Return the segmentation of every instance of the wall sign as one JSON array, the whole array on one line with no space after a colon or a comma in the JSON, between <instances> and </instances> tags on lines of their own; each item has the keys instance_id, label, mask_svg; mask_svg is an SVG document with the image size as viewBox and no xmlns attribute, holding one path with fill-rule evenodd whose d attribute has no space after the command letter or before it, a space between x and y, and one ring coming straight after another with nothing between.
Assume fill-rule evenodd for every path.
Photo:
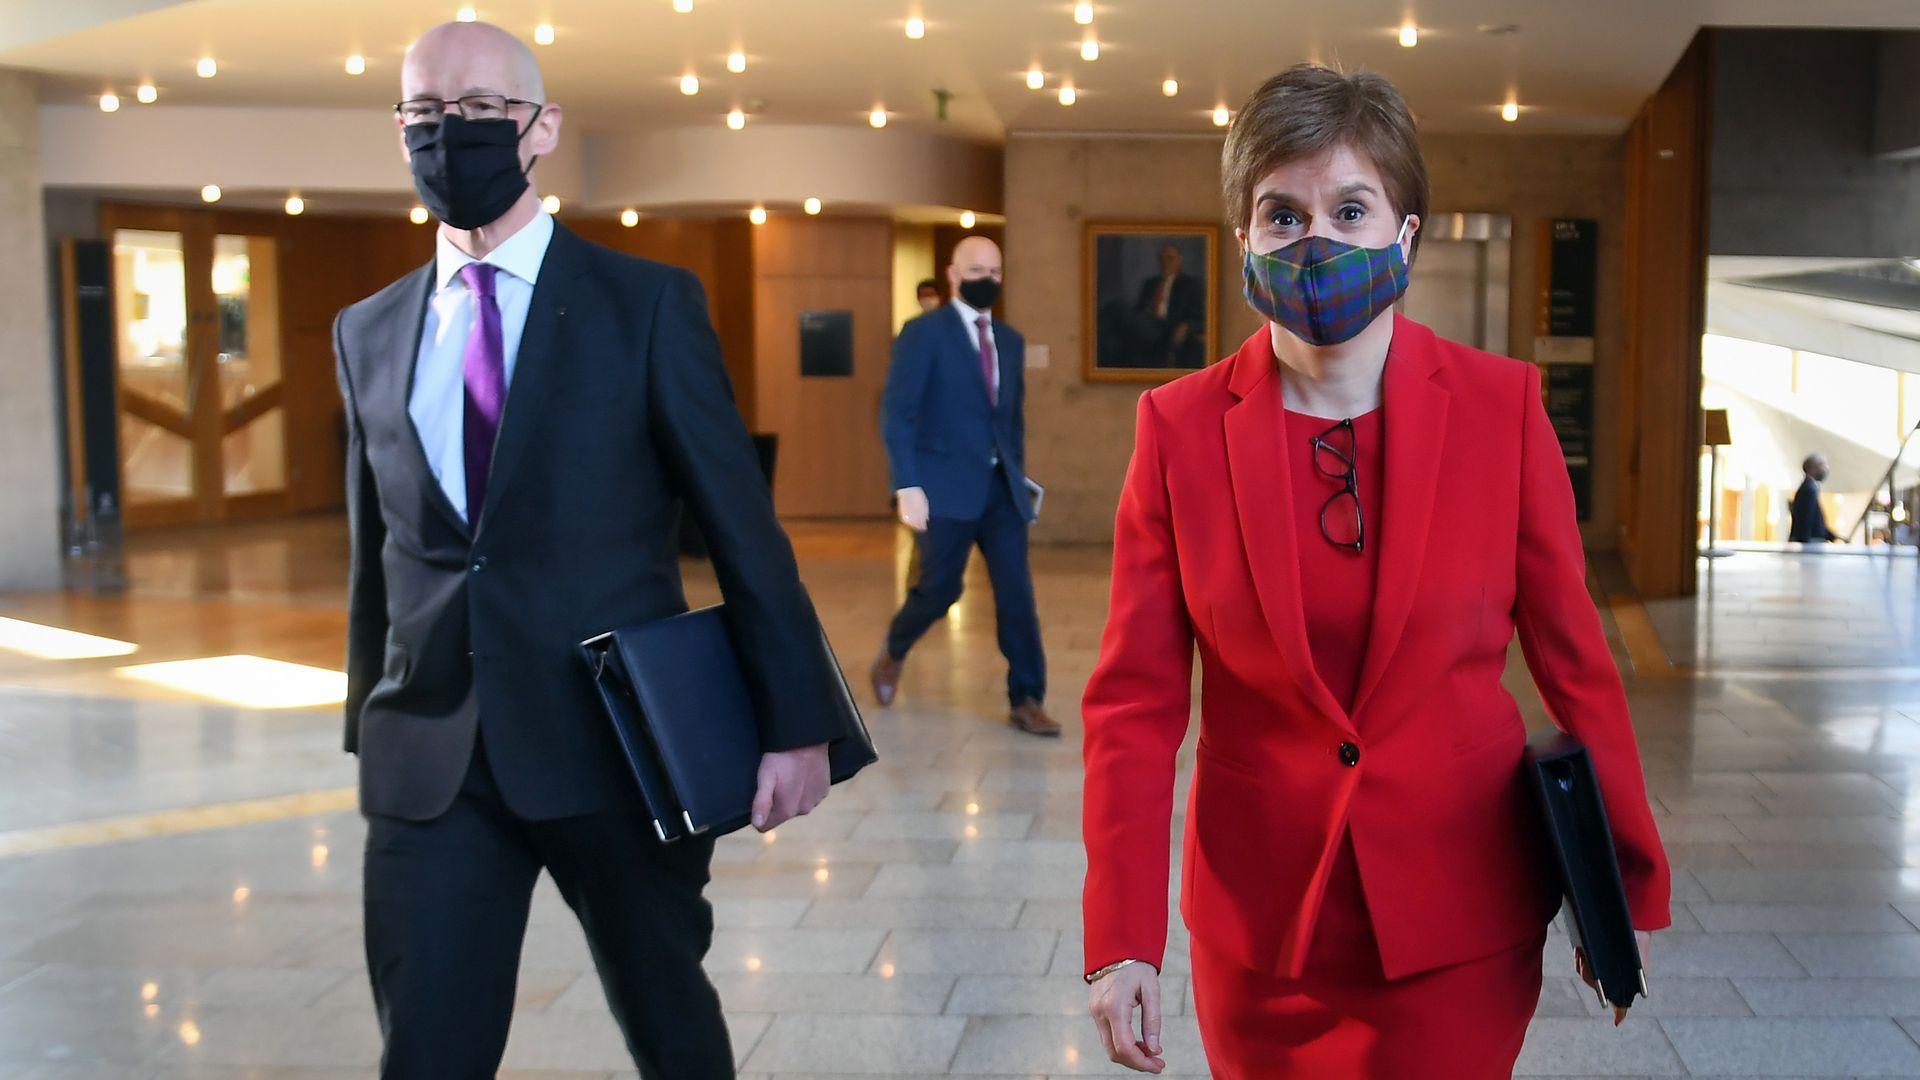
<instances>
[{"instance_id":1,"label":"wall sign","mask_svg":"<svg viewBox=\"0 0 1920 1080\"><path fill-rule=\"evenodd\" d=\"M853 376L852 312L843 310L802 311L799 316L800 332L801 377L849 377Z\"/></svg>"},{"instance_id":2,"label":"wall sign","mask_svg":"<svg viewBox=\"0 0 1920 1080\"><path fill-rule=\"evenodd\" d=\"M1593 440L1594 343L1597 273L1597 224L1592 219L1554 219L1540 223L1534 359L1541 369L1545 405L1567 464L1580 521L1588 520L1591 513Z\"/></svg>"}]
</instances>

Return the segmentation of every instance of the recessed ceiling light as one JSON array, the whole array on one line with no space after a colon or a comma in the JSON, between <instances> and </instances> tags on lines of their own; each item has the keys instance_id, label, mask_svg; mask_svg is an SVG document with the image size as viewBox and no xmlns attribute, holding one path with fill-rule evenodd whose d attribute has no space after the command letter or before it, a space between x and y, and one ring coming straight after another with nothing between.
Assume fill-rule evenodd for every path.
<instances>
[{"instance_id":1,"label":"recessed ceiling light","mask_svg":"<svg viewBox=\"0 0 1920 1080\"><path fill-rule=\"evenodd\" d=\"M1026 85L1031 90L1041 90L1045 84L1045 75L1042 69L1037 65L1030 68L1026 75Z\"/></svg>"},{"instance_id":2,"label":"recessed ceiling light","mask_svg":"<svg viewBox=\"0 0 1920 1080\"><path fill-rule=\"evenodd\" d=\"M1090 35L1082 41L1080 55L1083 60L1089 62L1098 60L1100 53L1100 45L1097 39Z\"/></svg>"},{"instance_id":3,"label":"recessed ceiling light","mask_svg":"<svg viewBox=\"0 0 1920 1080\"><path fill-rule=\"evenodd\" d=\"M1216 106L1211 115L1213 124L1218 127L1227 127L1231 120L1231 114L1226 106L1224 104Z\"/></svg>"},{"instance_id":4,"label":"recessed ceiling light","mask_svg":"<svg viewBox=\"0 0 1920 1080\"><path fill-rule=\"evenodd\" d=\"M1510 123L1517 122L1520 114L1520 108L1516 102L1510 101L1502 106L1501 111L1501 116L1503 120Z\"/></svg>"},{"instance_id":5,"label":"recessed ceiling light","mask_svg":"<svg viewBox=\"0 0 1920 1080\"><path fill-rule=\"evenodd\" d=\"M888 114L883 106L876 106L870 113L868 119L871 127L878 129L886 127L888 122Z\"/></svg>"},{"instance_id":6,"label":"recessed ceiling light","mask_svg":"<svg viewBox=\"0 0 1920 1080\"><path fill-rule=\"evenodd\" d=\"M698 95L700 88L700 82L696 75L690 73L683 76L680 82L680 90L683 95L691 96Z\"/></svg>"},{"instance_id":7,"label":"recessed ceiling light","mask_svg":"<svg viewBox=\"0 0 1920 1080\"><path fill-rule=\"evenodd\" d=\"M103 113L117 112L121 105L121 100L115 92L107 91L102 94L99 99L99 107Z\"/></svg>"},{"instance_id":8,"label":"recessed ceiling light","mask_svg":"<svg viewBox=\"0 0 1920 1080\"><path fill-rule=\"evenodd\" d=\"M756 206L749 211L749 219L752 224L757 225L764 225L767 220L767 212L764 207Z\"/></svg>"},{"instance_id":9,"label":"recessed ceiling light","mask_svg":"<svg viewBox=\"0 0 1920 1080\"><path fill-rule=\"evenodd\" d=\"M1161 91L1164 96L1169 97L1177 96L1179 89L1179 84L1177 80L1172 78L1167 78L1161 85Z\"/></svg>"},{"instance_id":10,"label":"recessed ceiling light","mask_svg":"<svg viewBox=\"0 0 1920 1080\"><path fill-rule=\"evenodd\" d=\"M1062 86L1059 91L1058 99L1061 106L1072 106L1077 101L1077 93L1075 89L1070 83Z\"/></svg>"},{"instance_id":11,"label":"recessed ceiling light","mask_svg":"<svg viewBox=\"0 0 1920 1080\"><path fill-rule=\"evenodd\" d=\"M816 197L808 197L803 204L803 208L806 214L811 215L818 215L822 209L822 203L820 199Z\"/></svg>"},{"instance_id":12,"label":"recessed ceiling light","mask_svg":"<svg viewBox=\"0 0 1920 1080\"><path fill-rule=\"evenodd\" d=\"M430 217L429 212L422 206L415 205L409 213L409 218L412 223L418 225L427 223Z\"/></svg>"},{"instance_id":13,"label":"recessed ceiling light","mask_svg":"<svg viewBox=\"0 0 1920 1080\"><path fill-rule=\"evenodd\" d=\"M640 216L636 210L630 208L623 211L620 216L620 222L624 227L631 228L636 227L639 221Z\"/></svg>"},{"instance_id":14,"label":"recessed ceiling light","mask_svg":"<svg viewBox=\"0 0 1920 1080\"><path fill-rule=\"evenodd\" d=\"M476 10L472 5L463 6L456 12L456 21L472 23L478 21L478 15Z\"/></svg>"},{"instance_id":15,"label":"recessed ceiling light","mask_svg":"<svg viewBox=\"0 0 1920 1080\"><path fill-rule=\"evenodd\" d=\"M727 67L730 72L737 74L745 72L747 65L747 58L743 52L736 50L727 56Z\"/></svg>"},{"instance_id":16,"label":"recessed ceiling light","mask_svg":"<svg viewBox=\"0 0 1920 1080\"><path fill-rule=\"evenodd\" d=\"M542 23L535 28L534 36L537 44L547 46L553 45L557 37L554 27L548 23Z\"/></svg>"},{"instance_id":17,"label":"recessed ceiling light","mask_svg":"<svg viewBox=\"0 0 1920 1080\"><path fill-rule=\"evenodd\" d=\"M959 222L962 228L966 229L970 229L974 228L977 220L975 213L970 210L966 210L960 215Z\"/></svg>"},{"instance_id":18,"label":"recessed ceiling light","mask_svg":"<svg viewBox=\"0 0 1920 1080\"><path fill-rule=\"evenodd\" d=\"M289 197L285 204L285 212L290 216L298 216L304 213L306 205L303 199L297 195Z\"/></svg>"},{"instance_id":19,"label":"recessed ceiling light","mask_svg":"<svg viewBox=\"0 0 1920 1080\"><path fill-rule=\"evenodd\" d=\"M924 20L920 17L916 16L910 18L906 21L905 30L906 36L910 39L918 40L924 38L926 29Z\"/></svg>"},{"instance_id":20,"label":"recessed ceiling light","mask_svg":"<svg viewBox=\"0 0 1920 1080\"><path fill-rule=\"evenodd\" d=\"M1411 48L1417 46L1419 38L1419 29L1411 23L1402 27L1399 32L1399 42L1402 47Z\"/></svg>"},{"instance_id":21,"label":"recessed ceiling light","mask_svg":"<svg viewBox=\"0 0 1920 1080\"><path fill-rule=\"evenodd\" d=\"M150 83L139 86L136 93L137 100L143 104L151 104L157 102L157 88Z\"/></svg>"},{"instance_id":22,"label":"recessed ceiling light","mask_svg":"<svg viewBox=\"0 0 1920 1080\"><path fill-rule=\"evenodd\" d=\"M1092 3L1084 1L1077 3L1074 9L1074 16L1075 22L1081 25L1090 25L1095 17Z\"/></svg>"},{"instance_id":23,"label":"recessed ceiling light","mask_svg":"<svg viewBox=\"0 0 1920 1080\"><path fill-rule=\"evenodd\" d=\"M561 206L561 201L557 195L548 195L542 199L542 207L544 211L550 215L556 215L560 212Z\"/></svg>"},{"instance_id":24,"label":"recessed ceiling light","mask_svg":"<svg viewBox=\"0 0 1920 1080\"><path fill-rule=\"evenodd\" d=\"M735 108L728 113L726 118L727 126L732 130L738 131L744 128L746 121L746 115L741 109Z\"/></svg>"},{"instance_id":25,"label":"recessed ceiling light","mask_svg":"<svg viewBox=\"0 0 1920 1080\"><path fill-rule=\"evenodd\" d=\"M210 79L216 76L218 69L216 61L211 57L204 57L196 64L196 72L202 79Z\"/></svg>"},{"instance_id":26,"label":"recessed ceiling light","mask_svg":"<svg viewBox=\"0 0 1920 1080\"><path fill-rule=\"evenodd\" d=\"M363 55L355 54L345 59L344 69L347 75L354 76L364 75L366 68L366 60Z\"/></svg>"},{"instance_id":27,"label":"recessed ceiling light","mask_svg":"<svg viewBox=\"0 0 1920 1080\"><path fill-rule=\"evenodd\" d=\"M691 13L693 9L693 0L673 0L673 7L676 12L682 14Z\"/></svg>"},{"instance_id":28,"label":"recessed ceiling light","mask_svg":"<svg viewBox=\"0 0 1920 1080\"><path fill-rule=\"evenodd\" d=\"M210 184L205 186L201 191L201 197L204 202L209 203L213 203L218 202L221 198L223 193L219 186Z\"/></svg>"}]
</instances>

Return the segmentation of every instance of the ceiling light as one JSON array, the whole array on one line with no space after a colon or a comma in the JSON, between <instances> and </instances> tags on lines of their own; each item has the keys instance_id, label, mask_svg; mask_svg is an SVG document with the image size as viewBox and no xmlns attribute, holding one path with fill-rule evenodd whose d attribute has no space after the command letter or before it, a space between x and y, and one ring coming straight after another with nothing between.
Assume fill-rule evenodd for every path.
<instances>
[{"instance_id":1,"label":"ceiling light","mask_svg":"<svg viewBox=\"0 0 1920 1080\"><path fill-rule=\"evenodd\" d=\"M204 57L197 62L196 71L199 77L205 79L210 79L216 76L218 69L216 61L210 57Z\"/></svg>"},{"instance_id":2,"label":"ceiling light","mask_svg":"<svg viewBox=\"0 0 1920 1080\"><path fill-rule=\"evenodd\" d=\"M127 655L137 651L136 644L0 616L0 650L17 653L38 659L53 660L86 659Z\"/></svg>"},{"instance_id":3,"label":"ceiling light","mask_svg":"<svg viewBox=\"0 0 1920 1080\"><path fill-rule=\"evenodd\" d=\"M223 193L219 186L210 184L205 186L201 191L201 197L204 202L209 203L217 203L221 198Z\"/></svg>"},{"instance_id":4,"label":"ceiling light","mask_svg":"<svg viewBox=\"0 0 1920 1080\"><path fill-rule=\"evenodd\" d=\"M756 206L750 210L749 215L750 222L755 225L765 225L768 215L764 207Z\"/></svg>"},{"instance_id":5,"label":"ceiling light","mask_svg":"<svg viewBox=\"0 0 1920 1080\"><path fill-rule=\"evenodd\" d=\"M806 214L810 215L818 215L822 209L822 205L821 200L816 197L809 197L804 201L803 208Z\"/></svg>"},{"instance_id":6,"label":"ceiling light","mask_svg":"<svg viewBox=\"0 0 1920 1080\"><path fill-rule=\"evenodd\" d=\"M1402 47L1413 48L1418 44L1419 36L1419 31L1417 27L1409 23L1399 30L1399 42Z\"/></svg>"},{"instance_id":7,"label":"ceiling light","mask_svg":"<svg viewBox=\"0 0 1920 1080\"><path fill-rule=\"evenodd\" d=\"M151 104L157 101L157 88L150 84L143 84L138 87L136 94L137 100L143 104Z\"/></svg>"},{"instance_id":8,"label":"ceiling light","mask_svg":"<svg viewBox=\"0 0 1920 1080\"><path fill-rule=\"evenodd\" d=\"M430 216L428 211L422 206L415 205L409 213L409 218L411 222L417 225L426 224Z\"/></svg>"},{"instance_id":9,"label":"ceiling light","mask_svg":"<svg viewBox=\"0 0 1920 1080\"><path fill-rule=\"evenodd\" d=\"M1077 101L1077 94L1074 87L1070 84L1062 86L1059 91L1058 100L1062 106L1071 106Z\"/></svg>"},{"instance_id":10,"label":"ceiling light","mask_svg":"<svg viewBox=\"0 0 1920 1080\"><path fill-rule=\"evenodd\" d=\"M1074 12L1075 22L1081 25L1090 25L1095 17L1092 3L1083 0L1075 5Z\"/></svg>"},{"instance_id":11,"label":"ceiling light","mask_svg":"<svg viewBox=\"0 0 1920 1080\"><path fill-rule=\"evenodd\" d=\"M1511 101L1502 106L1501 112L1501 116L1503 120L1510 123L1518 121L1520 110L1518 104Z\"/></svg>"},{"instance_id":12,"label":"ceiling light","mask_svg":"<svg viewBox=\"0 0 1920 1080\"><path fill-rule=\"evenodd\" d=\"M962 228L966 229L970 229L974 228L977 220L975 213L970 210L966 210L960 215L959 222Z\"/></svg>"},{"instance_id":13,"label":"ceiling light","mask_svg":"<svg viewBox=\"0 0 1920 1080\"><path fill-rule=\"evenodd\" d=\"M636 227L641 217L636 210L630 208L623 211L620 216L620 222L624 227L631 228Z\"/></svg>"},{"instance_id":14,"label":"ceiling light","mask_svg":"<svg viewBox=\"0 0 1920 1080\"><path fill-rule=\"evenodd\" d=\"M290 216L298 216L305 212L306 204L301 197L295 195L288 198L285 204L285 212Z\"/></svg>"},{"instance_id":15,"label":"ceiling light","mask_svg":"<svg viewBox=\"0 0 1920 1080\"><path fill-rule=\"evenodd\" d=\"M1169 97L1177 96L1179 89L1179 84L1177 80L1172 78L1165 79L1161 86L1161 91L1164 96Z\"/></svg>"},{"instance_id":16,"label":"ceiling light","mask_svg":"<svg viewBox=\"0 0 1920 1080\"><path fill-rule=\"evenodd\" d=\"M456 21L471 23L478 21L478 15L476 9L470 5L460 7L455 16Z\"/></svg>"},{"instance_id":17,"label":"ceiling light","mask_svg":"<svg viewBox=\"0 0 1920 1080\"><path fill-rule=\"evenodd\" d=\"M744 53L736 50L727 56L727 67L730 72L737 74L745 72L747 65L747 59Z\"/></svg>"},{"instance_id":18,"label":"ceiling light","mask_svg":"<svg viewBox=\"0 0 1920 1080\"><path fill-rule=\"evenodd\" d=\"M925 22L921 17L915 16L910 18L906 21L905 32L909 39L918 40L925 37Z\"/></svg>"},{"instance_id":19,"label":"ceiling light","mask_svg":"<svg viewBox=\"0 0 1920 1080\"><path fill-rule=\"evenodd\" d=\"M1219 105L1212 111L1212 121L1215 126L1220 127L1227 127L1231 120L1231 113L1225 105Z\"/></svg>"},{"instance_id":20,"label":"ceiling light","mask_svg":"<svg viewBox=\"0 0 1920 1080\"><path fill-rule=\"evenodd\" d=\"M358 76L364 74L366 70L366 61L363 55L356 54L350 56L345 60L344 69L349 76Z\"/></svg>"},{"instance_id":21,"label":"ceiling light","mask_svg":"<svg viewBox=\"0 0 1920 1080\"><path fill-rule=\"evenodd\" d=\"M680 89L683 95L691 96L699 94L700 84L698 77L692 74L686 74L680 81Z\"/></svg>"},{"instance_id":22,"label":"ceiling light","mask_svg":"<svg viewBox=\"0 0 1920 1080\"><path fill-rule=\"evenodd\" d=\"M1037 65L1029 69L1026 75L1026 85L1031 90L1041 90L1045 84L1045 75L1042 69Z\"/></svg>"},{"instance_id":23,"label":"ceiling light","mask_svg":"<svg viewBox=\"0 0 1920 1080\"><path fill-rule=\"evenodd\" d=\"M99 97L99 106L102 112L107 113L117 112L121 105L121 99L113 91L106 91Z\"/></svg>"},{"instance_id":24,"label":"ceiling light","mask_svg":"<svg viewBox=\"0 0 1920 1080\"><path fill-rule=\"evenodd\" d=\"M549 46L553 44L556 36L554 27L547 23L543 23L536 27L534 34L536 43L543 46Z\"/></svg>"},{"instance_id":25,"label":"ceiling light","mask_svg":"<svg viewBox=\"0 0 1920 1080\"><path fill-rule=\"evenodd\" d=\"M876 106L869 115L868 119L871 126L876 129L884 128L888 122L888 114L883 106Z\"/></svg>"},{"instance_id":26,"label":"ceiling light","mask_svg":"<svg viewBox=\"0 0 1920 1080\"><path fill-rule=\"evenodd\" d=\"M691 13L693 9L693 0L673 0L673 8L678 13L684 14Z\"/></svg>"},{"instance_id":27,"label":"ceiling light","mask_svg":"<svg viewBox=\"0 0 1920 1080\"><path fill-rule=\"evenodd\" d=\"M1082 42L1080 55L1083 60L1089 62L1096 61L1100 54L1100 46L1098 41L1094 36L1089 36Z\"/></svg>"},{"instance_id":28,"label":"ceiling light","mask_svg":"<svg viewBox=\"0 0 1920 1080\"><path fill-rule=\"evenodd\" d=\"M548 195L542 199L542 208L550 215L557 215L561 208L561 200L555 195Z\"/></svg>"},{"instance_id":29,"label":"ceiling light","mask_svg":"<svg viewBox=\"0 0 1920 1080\"><path fill-rule=\"evenodd\" d=\"M742 130L746 122L746 115L741 109L735 108L727 114L726 121L729 128L736 131Z\"/></svg>"}]
</instances>

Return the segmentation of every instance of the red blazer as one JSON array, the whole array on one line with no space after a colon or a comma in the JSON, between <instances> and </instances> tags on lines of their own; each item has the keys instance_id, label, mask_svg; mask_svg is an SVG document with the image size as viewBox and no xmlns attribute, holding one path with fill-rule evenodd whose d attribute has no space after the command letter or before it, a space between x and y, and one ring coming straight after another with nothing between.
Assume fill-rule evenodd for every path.
<instances>
[{"instance_id":1,"label":"red blazer","mask_svg":"<svg viewBox=\"0 0 1920 1080\"><path fill-rule=\"evenodd\" d=\"M1142 396L1136 445L1118 512L1110 615L1098 664L1085 693L1085 959L1089 971L1125 958L1163 962L1176 754L1188 730L1195 643L1203 670L1201 728L1185 833L1181 908L1194 939L1254 970L1298 978L1342 831L1349 829L1386 976L1395 978L1493 954L1534 938L1557 910L1558 889L1538 857L1535 811L1520 777L1525 725L1501 678L1515 631L1555 722L1587 744L1599 773L1636 926L1669 926L1670 871L1651 815L1622 684L1585 585L1585 563L1566 466L1542 404L1537 368L1439 339L1426 327L1397 316L1385 376L1385 519L1367 534L1382 544L1371 633L1354 712L1349 717L1316 675L1302 619L1284 406L1277 362L1264 326L1230 359Z\"/></svg>"}]
</instances>

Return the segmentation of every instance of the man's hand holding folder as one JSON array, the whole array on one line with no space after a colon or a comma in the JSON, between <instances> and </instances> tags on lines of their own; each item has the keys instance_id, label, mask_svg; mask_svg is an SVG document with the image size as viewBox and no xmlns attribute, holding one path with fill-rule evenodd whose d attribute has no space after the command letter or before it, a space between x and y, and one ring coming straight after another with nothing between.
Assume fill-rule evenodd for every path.
<instances>
[{"instance_id":1,"label":"man's hand holding folder","mask_svg":"<svg viewBox=\"0 0 1920 1080\"><path fill-rule=\"evenodd\" d=\"M830 786L828 745L824 743L799 749L764 753L760 760L756 793L752 806L752 825L758 832L768 832L795 817L807 815L825 799Z\"/></svg>"}]
</instances>

